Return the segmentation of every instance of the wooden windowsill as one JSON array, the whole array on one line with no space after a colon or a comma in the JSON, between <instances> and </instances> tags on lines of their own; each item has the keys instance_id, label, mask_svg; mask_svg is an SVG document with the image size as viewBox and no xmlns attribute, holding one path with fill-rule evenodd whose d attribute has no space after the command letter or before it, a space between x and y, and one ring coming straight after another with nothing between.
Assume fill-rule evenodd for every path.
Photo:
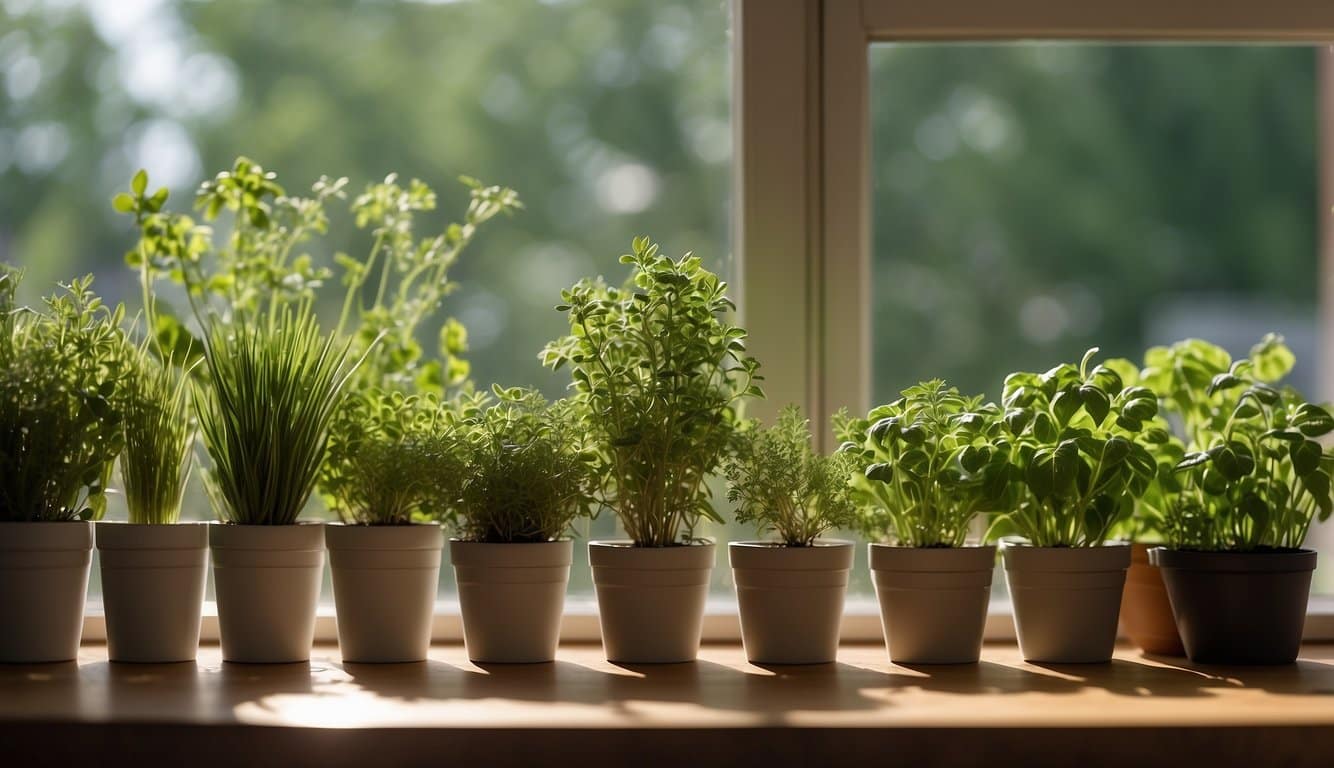
<instances>
[{"instance_id":1,"label":"wooden windowsill","mask_svg":"<svg viewBox=\"0 0 1334 768\"><path fill-rule=\"evenodd\" d=\"M938 667L889 665L882 645L845 646L837 664L790 668L752 666L736 645L705 646L697 663L659 666L609 664L597 645L563 647L554 665L472 665L460 646L436 646L426 664L342 665L335 646L318 646L309 665L222 664L217 646L202 647L197 665L109 665L103 646L88 645L74 664L0 666L0 751L8 758L42 758L59 765L113 754L147 756L189 765L269 763L286 754L326 765L390 765L427 756L461 765L502 760L517 764L624 760L639 765L785 762L886 764L973 764L989 753L1033 765L1095 764L1123 754L1128 764L1182 755L1189 763L1334 764L1334 646L1308 646L1298 664L1279 667L1201 667L1121 649L1112 663L1103 665L1039 665L1023 663L1014 645L988 645L980 665Z\"/></svg>"}]
</instances>

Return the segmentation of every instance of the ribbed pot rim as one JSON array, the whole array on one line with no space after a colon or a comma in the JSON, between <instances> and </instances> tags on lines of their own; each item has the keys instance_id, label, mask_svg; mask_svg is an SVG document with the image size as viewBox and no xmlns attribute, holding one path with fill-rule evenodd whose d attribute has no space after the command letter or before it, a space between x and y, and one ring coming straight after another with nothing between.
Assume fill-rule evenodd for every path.
<instances>
[{"instance_id":1,"label":"ribbed pot rim","mask_svg":"<svg viewBox=\"0 0 1334 768\"><path fill-rule=\"evenodd\" d=\"M1107 570L1123 570L1128 568L1131 562L1131 546L1125 542L1112 542L1090 547L1036 547L1020 542L1006 541L1001 543L1002 556L1006 569L1052 572L1077 572Z\"/></svg>"},{"instance_id":2,"label":"ribbed pot rim","mask_svg":"<svg viewBox=\"0 0 1334 768\"><path fill-rule=\"evenodd\" d=\"M549 542L477 542L451 538L449 542L450 561L453 566L512 567L563 567L572 565L573 541L567 538Z\"/></svg>"},{"instance_id":3,"label":"ribbed pot rim","mask_svg":"<svg viewBox=\"0 0 1334 768\"><path fill-rule=\"evenodd\" d=\"M91 550L94 542L94 526L92 521L75 520L73 521L48 521L0 522L0 551L72 551Z\"/></svg>"},{"instance_id":4,"label":"ribbed pot rim","mask_svg":"<svg viewBox=\"0 0 1334 768\"><path fill-rule=\"evenodd\" d=\"M898 571L991 571L995 566L996 544L967 545L960 547L909 547L873 542L868 544L868 565L873 570Z\"/></svg>"},{"instance_id":5,"label":"ribbed pot rim","mask_svg":"<svg viewBox=\"0 0 1334 768\"><path fill-rule=\"evenodd\" d=\"M851 541L832 539L817 539L810 547L792 547L776 541L741 541L728 543L729 561L733 569L782 570L846 570L851 569L855 547Z\"/></svg>"},{"instance_id":6,"label":"ribbed pot rim","mask_svg":"<svg viewBox=\"0 0 1334 768\"><path fill-rule=\"evenodd\" d=\"M330 550L437 550L443 548L443 539L440 523L432 522L401 525L375 525L347 524L339 522L326 524L324 531L325 543Z\"/></svg>"},{"instance_id":7,"label":"ribbed pot rim","mask_svg":"<svg viewBox=\"0 0 1334 768\"><path fill-rule=\"evenodd\" d=\"M1299 572L1315 570L1318 558L1316 551L1308 549L1247 551L1215 551L1181 550L1160 546L1149 550L1150 561L1164 569L1246 573Z\"/></svg>"},{"instance_id":8,"label":"ribbed pot rim","mask_svg":"<svg viewBox=\"0 0 1334 768\"><path fill-rule=\"evenodd\" d=\"M148 524L117 521L97 521L96 526L96 545L99 550L193 549L207 548L209 539L209 524L201 521L190 521L167 524Z\"/></svg>"},{"instance_id":9,"label":"ribbed pot rim","mask_svg":"<svg viewBox=\"0 0 1334 768\"><path fill-rule=\"evenodd\" d=\"M288 525L247 525L214 521L208 525L210 547L214 549L267 550L324 550L326 524L322 521L301 521Z\"/></svg>"},{"instance_id":10,"label":"ribbed pot rim","mask_svg":"<svg viewBox=\"0 0 1334 768\"><path fill-rule=\"evenodd\" d=\"M588 543L590 565L596 567L613 567L661 570L713 568L715 557L715 543L710 539L703 543L662 547L639 547L629 540L595 540Z\"/></svg>"}]
</instances>

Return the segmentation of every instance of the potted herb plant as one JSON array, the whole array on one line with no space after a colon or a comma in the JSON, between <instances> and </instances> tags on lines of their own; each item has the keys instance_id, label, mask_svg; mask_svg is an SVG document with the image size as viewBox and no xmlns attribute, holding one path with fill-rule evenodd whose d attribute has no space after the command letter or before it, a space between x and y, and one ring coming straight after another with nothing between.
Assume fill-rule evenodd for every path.
<instances>
[{"instance_id":1,"label":"potted herb plant","mask_svg":"<svg viewBox=\"0 0 1334 768\"><path fill-rule=\"evenodd\" d=\"M91 278L73 281L48 300L43 312L19 308L14 304L20 273L0 266L0 433L0 627L0 663L70 661L78 656L94 535L92 521L104 513L106 483L122 442L119 397L124 388L129 347L120 328L124 309L106 307L91 291Z\"/></svg>"},{"instance_id":2,"label":"potted herb plant","mask_svg":"<svg viewBox=\"0 0 1334 768\"><path fill-rule=\"evenodd\" d=\"M744 353L745 331L723 320L735 307L726 294L726 284L704 268L699 258L689 255L673 260L647 238L637 238L621 261L633 267L632 281L622 290L586 280L561 294L571 333L543 350L544 364L556 369L568 364L597 458L601 501L614 510L629 540L590 542L589 549L605 651L610 660L624 662L683 662L696 658L714 554L714 544L695 535L701 520L721 521L711 505L707 478L721 466L740 420L736 409L743 397L759 395L755 361Z\"/></svg>"},{"instance_id":3,"label":"potted herb plant","mask_svg":"<svg viewBox=\"0 0 1334 768\"><path fill-rule=\"evenodd\" d=\"M1131 550L1127 544L1107 542L1114 525L1130 513L1135 499L1143 495L1155 476L1156 464L1147 447L1136 440L1159 411L1155 393L1142 386L1126 386L1114 368L1106 365L1089 366L1097 348L1087 351L1079 365L1063 364L1043 373L1013 373L1005 379L1002 420L1010 439L1014 497L1008 510L997 518L992 533L1017 534L1023 539L1003 542L1002 556L1013 605L1020 650L1026 660L1061 663L1104 662L1110 660L1116 638L1119 607Z\"/></svg>"},{"instance_id":4,"label":"potted herb plant","mask_svg":"<svg viewBox=\"0 0 1334 768\"><path fill-rule=\"evenodd\" d=\"M473 397L462 409L459 434L464 456L449 517L457 537L450 539L450 555L457 581L468 658L480 662L546 662L554 660L572 557L571 523L593 512L594 455L584 449L585 436L577 403L567 399L548 404L535 390L493 388L494 400Z\"/></svg>"},{"instance_id":5,"label":"potted herb plant","mask_svg":"<svg viewBox=\"0 0 1334 768\"><path fill-rule=\"evenodd\" d=\"M204 446L211 461L203 479L215 511L223 522L209 527L223 659L238 662L296 662L309 660L324 561L324 526L318 522L298 523L324 459L330 424L356 365L336 333L323 334L314 313L314 291L329 274L305 256L292 256L301 243L328 226L323 202L340 194L342 183L321 179L310 199L287 195L271 172L244 158L202 185L195 200L209 222L230 210L229 235L215 246L211 229L182 214L164 213L165 189L146 197L145 184L132 183L132 194L116 198L116 208L138 215L141 242L132 256L145 264L154 278L165 275L183 283L204 337L200 344L206 384L196 389L193 398ZM184 327L164 314L157 335L189 338Z\"/></svg>"},{"instance_id":6,"label":"potted herb plant","mask_svg":"<svg viewBox=\"0 0 1334 768\"><path fill-rule=\"evenodd\" d=\"M152 356L145 347L136 351L128 391L123 399L124 449L120 457L122 487L128 510L128 522L98 521L96 534L106 622L108 654L110 661L165 663L191 661L196 657L208 561L208 525L179 522L181 503L193 456L194 428L186 373Z\"/></svg>"},{"instance_id":7,"label":"potted herb plant","mask_svg":"<svg viewBox=\"0 0 1334 768\"><path fill-rule=\"evenodd\" d=\"M447 225L441 235L415 236L416 215L435 208L435 192L417 179L403 186L392 174L382 182L369 185L350 205L357 227L370 231L373 242L363 261L340 256L346 289L337 333L349 335L352 356L364 358L352 383L353 392L331 421L329 448L318 483L327 505L339 513L343 523L326 527L343 660L355 662L408 662L425 660L430 641L443 544L439 523L429 518L452 502L446 491L458 473L454 405L445 398L447 389L468 388L463 325L451 319L441 327L438 359L426 360L416 332L455 287L447 273L483 222L521 206L514 191L466 180L472 196L463 223Z\"/></svg>"},{"instance_id":8,"label":"potted herb plant","mask_svg":"<svg viewBox=\"0 0 1334 768\"><path fill-rule=\"evenodd\" d=\"M183 662L196 657L208 562L208 526L179 522L183 492L193 461L194 425L188 376L202 351L187 337L179 339L157 332L169 327L158 315L152 285L156 269L144 239L126 258L138 270L147 337L131 356L126 391L122 398L124 448L119 460L123 494L128 508L128 522L99 521L96 528L109 659L113 661L144 662ZM118 211L133 214L141 229L151 218L159 222L166 189L147 196L147 174L140 170L132 179L129 192L117 195L112 203Z\"/></svg>"},{"instance_id":9,"label":"potted herb plant","mask_svg":"<svg viewBox=\"0 0 1334 768\"><path fill-rule=\"evenodd\" d=\"M852 458L846 453L823 456L812 451L808 422L795 405L784 408L771 428L740 433L737 453L727 460L728 498L735 505L737 522L755 524L761 532L772 531L776 540L731 542L728 549L737 594L744 648L751 663L814 664L834 662L837 652L845 594L853 558L853 542L822 538L827 531L849 527L854 517L849 485Z\"/></svg>"},{"instance_id":10,"label":"potted herb plant","mask_svg":"<svg viewBox=\"0 0 1334 768\"><path fill-rule=\"evenodd\" d=\"M855 479L859 526L871 541L868 552L890 659L902 663L974 663L979 658L996 557L995 546L968 543L982 532L975 525L980 515L998 508L1004 498L1009 476L1009 445L995 404L984 404L981 397L966 397L940 380L930 380L904 390L900 399L872 409L865 419L837 418L837 430L844 443L842 451L857 459L860 470Z\"/></svg>"},{"instance_id":11,"label":"potted herb plant","mask_svg":"<svg viewBox=\"0 0 1334 768\"><path fill-rule=\"evenodd\" d=\"M1313 521L1328 519L1334 511L1331 488L1334 454L1317 441L1334 431L1334 417L1325 409L1307 402L1294 389L1278 386L1296 362L1280 336L1269 334L1244 358L1233 361L1223 349L1196 339L1148 351L1144 379L1161 392L1165 408L1181 418L1188 451L1176 466L1180 484L1163 509L1161 525L1166 545L1150 550L1150 559L1162 569L1175 618L1189 658L1200 663L1290 664L1299 652L1316 552L1302 547Z\"/></svg>"}]
</instances>

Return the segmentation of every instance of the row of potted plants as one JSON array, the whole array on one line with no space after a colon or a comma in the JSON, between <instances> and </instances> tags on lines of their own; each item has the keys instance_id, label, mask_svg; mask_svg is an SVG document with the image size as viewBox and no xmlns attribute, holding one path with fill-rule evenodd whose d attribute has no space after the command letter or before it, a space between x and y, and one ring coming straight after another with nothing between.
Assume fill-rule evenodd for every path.
<instances>
[{"instance_id":1,"label":"row of potted plants","mask_svg":"<svg viewBox=\"0 0 1334 768\"><path fill-rule=\"evenodd\" d=\"M16 307L16 273L0 274L0 520L0 619L23 630L0 634L0 660L72 659L77 651L92 535L117 458L131 522L99 525L109 645L116 660L188 659L195 653L208 550L212 552L224 658L235 662L307 659L327 544L343 654L351 662L424 659L441 557L441 523L449 528L469 655L480 661L541 661L553 654L571 561L570 522L610 509L629 538L588 545L606 653L615 662L672 662L695 658L715 546L696 534L703 520L721 521L708 480L723 474L738 518L774 535L774 541L730 544L746 651L756 662L811 663L833 660L853 544L823 539L830 530L856 527L872 539L870 558L891 658L915 663L977 660L994 562L999 539L1023 655L1034 661L1091 662L1110 659L1131 552L1118 538L1159 536L1166 546L1153 549L1187 653L1201 661L1290 661L1296 654L1315 554L1300 548L1312 521L1331 514L1331 455L1317 440L1334 429L1329 413L1278 384L1295 362L1278 337L1268 337L1241 361L1199 340L1149 351L1142 366L1094 359L1006 377L999 405L929 380L860 418L835 415L841 448L830 457L813 453L806 420L791 407L767 430L741 415L761 379L724 284L693 256L671 259L644 237L622 258L632 275L622 288L587 279L560 294L570 332L541 351L543 365L571 373L571 395L552 404L527 389L471 388L463 326L446 319L435 355L423 352L418 332L454 287L447 273L480 225L520 206L512 190L473 183L464 222L419 237L416 218L436 205L430 188L391 176L354 197L349 210L372 244L362 259L338 254L343 298L337 324L322 331L315 300L334 273L304 253L307 241L328 229L330 204L346 196L346 180L320 179L307 197L289 196L270 173L244 158L201 187L195 202L205 221L165 211L166 189L150 194L142 171L114 206L135 218L140 238L129 259L144 293L140 321L127 331L123 309L102 306L86 281L75 281L39 311ZM203 476L219 525L175 525L197 431L207 459ZM162 282L175 283L191 306L195 329L158 306ZM344 525L298 522L316 491ZM228 234L216 239L208 223L222 217Z\"/></svg>"}]
</instances>

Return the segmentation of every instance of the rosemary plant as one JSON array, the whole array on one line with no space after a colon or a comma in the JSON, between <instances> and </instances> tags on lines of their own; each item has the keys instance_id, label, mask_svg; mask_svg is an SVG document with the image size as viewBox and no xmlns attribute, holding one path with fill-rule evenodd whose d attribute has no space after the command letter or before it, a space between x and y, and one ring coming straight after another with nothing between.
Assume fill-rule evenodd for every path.
<instances>
[{"instance_id":1,"label":"rosemary plant","mask_svg":"<svg viewBox=\"0 0 1334 768\"><path fill-rule=\"evenodd\" d=\"M729 501L736 505L736 520L741 523L755 523L761 532L772 531L786 546L805 547L830 530L850 526L854 520L855 508L850 495L849 479L854 467L852 456L842 451L827 457L812 451L809 424L797 406L789 405L780 412L777 422L767 429L739 432L737 452L725 462Z\"/></svg>"}]
</instances>

